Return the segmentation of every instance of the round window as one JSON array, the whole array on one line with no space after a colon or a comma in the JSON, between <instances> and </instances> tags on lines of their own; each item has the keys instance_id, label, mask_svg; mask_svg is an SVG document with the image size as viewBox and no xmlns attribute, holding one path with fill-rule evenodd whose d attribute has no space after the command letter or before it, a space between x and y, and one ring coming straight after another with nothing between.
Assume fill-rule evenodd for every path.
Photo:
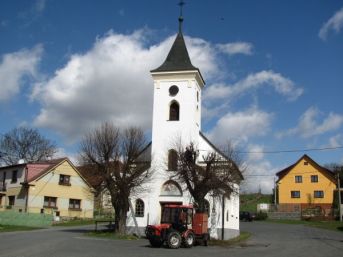
<instances>
[{"instance_id":1,"label":"round window","mask_svg":"<svg viewBox=\"0 0 343 257\"><path fill-rule=\"evenodd\" d=\"M169 92L171 96L174 96L178 93L179 89L176 85L174 85L169 88Z\"/></svg>"}]
</instances>

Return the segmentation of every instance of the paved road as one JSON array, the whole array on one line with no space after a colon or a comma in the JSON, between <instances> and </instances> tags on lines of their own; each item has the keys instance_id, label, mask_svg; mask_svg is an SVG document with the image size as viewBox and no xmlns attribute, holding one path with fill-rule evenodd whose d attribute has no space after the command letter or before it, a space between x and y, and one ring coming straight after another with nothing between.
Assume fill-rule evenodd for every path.
<instances>
[{"instance_id":1,"label":"paved road","mask_svg":"<svg viewBox=\"0 0 343 257\"><path fill-rule=\"evenodd\" d=\"M0 257L107 257L111 256L130 257L153 257L157 256L170 257L174 256L178 257L182 256L193 257L216 257L227 256L254 257L261 256L266 257L270 256L285 257L309 256L314 257L319 257L342 256L343 250L343 233L323 230L307 227L300 225L292 225L276 224L261 222L254 222L250 223L242 223L240 228L244 231L250 231L252 236L244 245L228 248L199 246L188 249L183 248L176 250L162 248L158 249L149 247L147 240L136 240L132 241L114 240L91 238L83 236L85 231L92 229L92 227L64 228L55 228L25 232L0 233Z\"/></svg>"}]
</instances>

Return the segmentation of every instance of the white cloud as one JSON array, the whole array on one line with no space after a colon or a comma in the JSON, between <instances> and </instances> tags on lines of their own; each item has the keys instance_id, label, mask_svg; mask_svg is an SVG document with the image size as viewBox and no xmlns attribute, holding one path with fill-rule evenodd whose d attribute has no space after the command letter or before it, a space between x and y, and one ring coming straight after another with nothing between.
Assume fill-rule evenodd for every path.
<instances>
[{"instance_id":1,"label":"white cloud","mask_svg":"<svg viewBox=\"0 0 343 257\"><path fill-rule=\"evenodd\" d=\"M217 45L218 49L222 52L229 55L229 56L238 54L251 55L253 54L253 45L252 43L244 42L234 42L236 43L218 44Z\"/></svg>"},{"instance_id":2,"label":"white cloud","mask_svg":"<svg viewBox=\"0 0 343 257\"><path fill-rule=\"evenodd\" d=\"M36 0L35 4L34 2L33 8L36 12L40 13L43 12L46 6L46 0Z\"/></svg>"},{"instance_id":3,"label":"white cloud","mask_svg":"<svg viewBox=\"0 0 343 257\"><path fill-rule=\"evenodd\" d=\"M338 134L329 138L329 146L332 147L339 147L343 145L343 136L342 134Z\"/></svg>"},{"instance_id":4,"label":"white cloud","mask_svg":"<svg viewBox=\"0 0 343 257\"><path fill-rule=\"evenodd\" d=\"M249 152L248 155L248 161L258 161L263 159L264 157L264 152L263 154L264 147L260 145L253 144L249 144L247 150Z\"/></svg>"},{"instance_id":5,"label":"white cloud","mask_svg":"<svg viewBox=\"0 0 343 257\"><path fill-rule=\"evenodd\" d=\"M327 22L323 24L320 30L318 35L322 40L326 40L329 32L330 30L334 30L338 34L343 26L343 8L342 8L333 15Z\"/></svg>"},{"instance_id":6,"label":"white cloud","mask_svg":"<svg viewBox=\"0 0 343 257\"><path fill-rule=\"evenodd\" d=\"M275 174L278 170L267 160L262 160L258 161L249 161L247 164L247 171L243 174L244 178L242 182L241 189L242 192L251 193L257 193L261 188L261 192L265 194L271 194L273 190L274 186L274 178Z\"/></svg>"},{"instance_id":7,"label":"white cloud","mask_svg":"<svg viewBox=\"0 0 343 257\"><path fill-rule=\"evenodd\" d=\"M19 91L23 83L23 79L27 77L35 79L37 78L38 74L37 68L40 61L43 50L42 45L38 45L31 49L23 49L19 51L11 53L5 54L2 58L0 65L0 83L1 87L0 94L0 102L8 100L12 97L16 95Z\"/></svg>"},{"instance_id":8,"label":"white cloud","mask_svg":"<svg viewBox=\"0 0 343 257\"><path fill-rule=\"evenodd\" d=\"M327 117L320 122L317 117L321 114L318 108L310 107L305 113L300 116L297 126L286 131L278 133L277 136L280 138L285 136L298 135L304 138L308 138L326 133L332 131L339 129L343 123L343 115L337 114L331 112Z\"/></svg>"},{"instance_id":9,"label":"white cloud","mask_svg":"<svg viewBox=\"0 0 343 257\"><path fill-rule=\"evenodd\" d=\"M112 121L117 125L121 127L132 125L140 126L148 130L151 126L152 110L153 82L148 70L156 68L164 61L175 38L174 36L168 38L159 44L146 47L147 38L143 36L148 33L144 30L140 30L128 35L118 34L110 32L102 38L98 38L92 49L84 54L74 54L63 68L56 71L54 76L47 81L36 85L32 97L41 102L42 107L39 114L34 121L35 125L52 129L67 137L70 141L75 141L86 131L104 121ZM203 40L185 37L187 46L194 65L200 68L203 74L211 74L218 70L209 44Z\"/></svg>"},{"instance_id":10,"label":"white cloud","mask_svg":"<svg viewBox=\"0 0 343 257\"><path fill-rule=\"evenodd\" d=\"M235 98L245 93L250 91L255 90L264 86L269 86L273 87L276 92L287 97L290 101L295 100L303 93L303 89L295 86L294 82L278 73L276 73L273 71L261 71L257 73L250 74L244 79L239 81L232 85L218 84L214 84L207 88L205 92L204 96L207 100Z\"/></svg>"},{"instance_id":11,"label":"white cloud","mask_svg":"<svg viewBox=\"0 0 343 257\"><path fill-rule=\"evenodd\" d=\"M264 112L255 108L250 108L250 109L240 112L233 113L229 112L217 121L216 125L214 127L209 133L209 137L215 142L222 142L226 140L229 140L236 144L239 142L246 142L250 137L259 136L263 136L269 131L273 115L269 113Z\"/></svg>"}]
</instances>

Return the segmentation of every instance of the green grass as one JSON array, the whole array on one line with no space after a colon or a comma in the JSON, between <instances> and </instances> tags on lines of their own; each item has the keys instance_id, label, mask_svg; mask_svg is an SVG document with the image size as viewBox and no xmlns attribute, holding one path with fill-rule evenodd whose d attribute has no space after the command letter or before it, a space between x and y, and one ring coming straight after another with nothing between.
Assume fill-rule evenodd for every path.
<instances>
[{"instance_id":1,"label":"green grass","mask_svg":"<svg viewBox=\"0 0 343 257\"><path fill-rule=\"evenodd\" d=\"M94 232L89 232L84 234L87 236L101 238L103 238L115 240L137 240L138 238L138 237L131 235L125 235L117 234L112 231L96 231L98 232L92 231Z\"/></svg>"},{"instance_id":2,"label":"green grass","mask_svg":"<svg viewBox=\"0 0 343 257\"><path fill-rule=\"evenodd\" d=\"M95 221L93 219L89 220L90 219L85 220L79 219L74 219L76 220L63 221L56 223L53 224L53 226L77 226L88 225L95 224Z\"/></svg>"},{"instance_id":3,"label":"green grass","mask_svg":"<svg viewBox=\"0 0 343 257\"><path fill-rule=\"evenodd\" d=\"M236 245L241 245L241 246L245 245L245 241L249 238L250 238L251 234L248 232L241 231L239 236L235 237L235 238L228 240L215 240L211 239L209 242L209 245L215 246L228 247Z\"/></svg>"},{"instance_id":4,"label":"green grass","mask_svg":"<svg viewBox=\"0 0 343 257\"><path fill-rule=\"evenodd\" d=\"M338 221L314 221L294 220L271 220L269 219L265 221L268 222L279 223L286 224L290 224L299 225L299 224L313 227L330 230L343 232L343 223Z\"/></svg>"},{"instance_id":5,"label":"green grass","mask_svg":"<svg viewBox=\"0 0 343 257\"><path fill-rule=\"evenodd\" d=\"M7 225L1 225L0 223L0 233L3 232L21 231L27 231L39 229L41 228L33 227L23 226Z\"/></svg>"},{"instance_id":6,"label":"green grass","mask_svg":"<svg viewBox=\"0 0 343 257\"><path fill-rule=\"evenodd\" d=\"M257 204L262 203L272 203L272 195L256 194L258 193L254 194L244 194L240 195L240 211L248 211L254 213L258 212L257 211Z\"/></svg>"}]
</instances>

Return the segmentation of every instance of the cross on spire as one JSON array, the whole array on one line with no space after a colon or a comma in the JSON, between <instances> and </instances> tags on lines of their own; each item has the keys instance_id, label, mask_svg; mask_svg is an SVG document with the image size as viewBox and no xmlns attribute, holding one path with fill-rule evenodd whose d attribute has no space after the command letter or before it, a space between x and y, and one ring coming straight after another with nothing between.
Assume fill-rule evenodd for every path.
<instances>
[{"instance_id":1,"label":"cross on spire","mask_svg":"<svg viewBox=\"0 0 343 257\"><path fill-rule=\"evenodd\" d=\"M183 15L183 7L185 4L186 3L182 0L179 0L181 1L177 4L180 6L180 15L178 21L179 19L179 33L182 33L182 29Z\"/></svg>"}]
</instances>

